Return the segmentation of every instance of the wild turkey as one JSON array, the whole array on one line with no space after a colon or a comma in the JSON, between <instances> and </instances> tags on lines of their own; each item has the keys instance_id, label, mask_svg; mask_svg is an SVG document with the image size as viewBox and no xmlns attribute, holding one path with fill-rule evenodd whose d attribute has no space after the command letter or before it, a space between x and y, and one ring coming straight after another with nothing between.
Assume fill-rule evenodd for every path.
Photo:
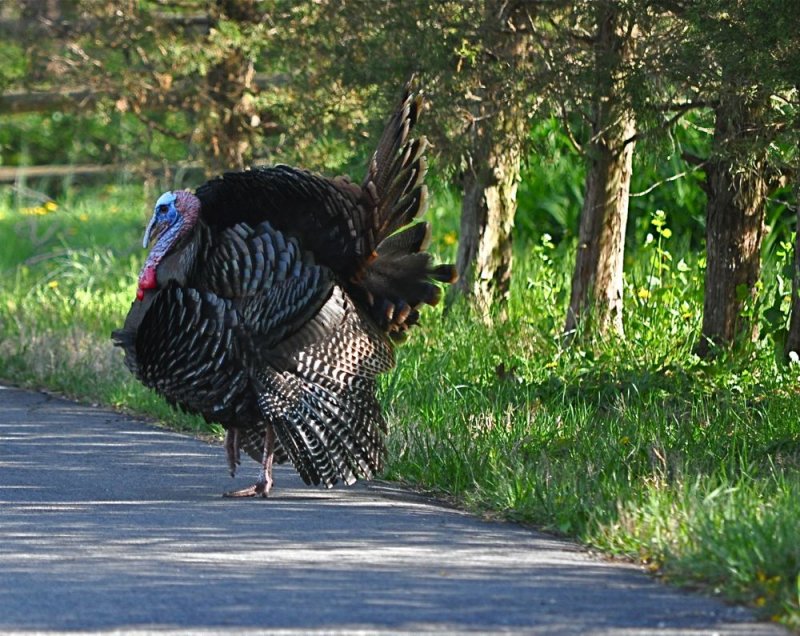
<instances>
[{"instance_id":1,"label":"wild turkey","mask_svg":"<svg viewBox=\"0 0 800 636\"><path fill-rule=\"evenodd\" d=\"M386 427L376 395L376 376L394 366L393 341L402 340L407 329L418 322L420 305L438 303L441 289L435 283L455 281L452 265L434 266L425 250L431 233L427 222L413 222L427 207L425 138L409 138L422 108L422 98L407 91L383 133L361 187L342 177L331 179L283 165L226 173L200 186L194 194L185 191L167 192L158 199L144 236L144 247L154 241L140 274L135 298L122 329L111 334L115 344L124 348L126 366L147 386L162 394L172 405L202 415L207 421L220 423L227 430L225 445L231 476L235 473L242 450L262 464L258 482L226 496L268 496L272 485L272 463L290 460L306 484L330 486L372 477L383 465Z\"/></svg>"}]
</instances>

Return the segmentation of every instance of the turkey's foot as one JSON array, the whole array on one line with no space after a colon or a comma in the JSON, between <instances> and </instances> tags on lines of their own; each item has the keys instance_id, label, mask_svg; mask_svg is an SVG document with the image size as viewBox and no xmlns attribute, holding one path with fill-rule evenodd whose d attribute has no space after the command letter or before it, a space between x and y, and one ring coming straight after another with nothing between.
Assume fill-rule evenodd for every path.
<instances>
[{"instance_id":1,"label":"turkey's foot","mask_svg":"<svg viewBox=\"0 0 800 636\"><path fill-rule=\"evenodd\" d=\"M244 498L260 496L264 498L268 497L272 482L260 481L246 488L238 490L223 493L223 497L228 498Z\"/></svg>"}]
</instances>

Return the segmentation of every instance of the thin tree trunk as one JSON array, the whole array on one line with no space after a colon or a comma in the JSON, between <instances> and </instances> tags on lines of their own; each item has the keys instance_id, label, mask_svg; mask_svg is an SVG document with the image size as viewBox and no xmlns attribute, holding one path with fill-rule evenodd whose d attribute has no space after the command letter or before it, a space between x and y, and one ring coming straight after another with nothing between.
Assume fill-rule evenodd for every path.
<instances>
[{"instance_id":1,"label":"thin tree trunk","mask_svg":"<svg viewBox=\"0 0 800 636\"><path fill-rule=\"evenodd\" d=\"M520 175L522 144L526 129L526 110L512 80L514 71L523 68L527 63L530 34L525 12L503 0L492 0L486 3L484 21L481 27L487 48L503 60L511 76L487 76L480 90L471 130L473 137L471 157L463 179L463 196L457 267L459 278L456 290L471 298L484 320L506 317L512 266L512 231L517 205L516 196Z\"/></svg>"},{"instance_id":2,"label":"thin tree trunk","mask_svg":"<svg viewBox=\"0 0 800 636\"><path fill-rule=\"evenodd\" d=\"M800 356L800 207L796 214L796 233L794 250L790 324L785 345L784 353L787 360L792 352ZM800 201L800 191L798 191L797 201Z\"/></svg>"},{"instance_id":3,"label":"thin tree trunk","mask_svg":"<svg viewBox=\"0 0 800 636\"><path fill-rule=\"evenodd\" d=\"M585 196L581 214L576 262L571 285L571 295L565 325L565 335L572 337L580 324L586 333L595 332L601 336L611 332L623 335L623 260L634 143L628 141L635 134L635 117L624 100L620 80L615 78L629 55L633 30L623 33L619 26L617 10L609 4L602 14L598 27L597 66L599 80L595 94L593 140L588 149L589 163L585 184Z\"/></svg>"},{"instance_id":4,"label":"thin tree trunk","mask_svg":"<svg viewBox=\"0 0 800 636\"><path fill-rule=\"evenodd\" d=\"M464 178L464 196L462 206L460 238L457 260L459 278L458 289L473 299L480 314L488 319L492 307L497 305L500 319L505 318L505 307L508 296L512 266L512 231L517 204L516 196L520 173L521 152L520 137L500 127L500 131L484 131L485 138L477 145L472 168L467 171ZM506 115L498 114L501 119Z\"/></svg>"},{"instance_id":5,"label":"thin tree trunk","mask_svg":"<svg viewBox=\"0 0 800 636\"><path fill-rule=\"evenodd\" d=\"M749 103L734 94L722 97L716 112L715 136L716 156L709 161L706 168L707 214L706 240L707 262L705 279L704 310L701 340L697 350L699 355L707 356L715 346L733 345L737 339L750 340L756 335L756 324L742 315L745 305L755 297L756 285L760 276L760 256L767 189L763 159L751 157L745 166L735 155L734 141L740 143L757 127L759 104Z\"/></svg>"},{"instance_id":6,"label":"thin tree trunk","mask_svg":"<svg viewBox=\"0 0 800 636\"><path fill-rule=\"evenodd\" d=\"M789 329L784 346L784 355L787 360L791 359L791 351L800 357L800 167L796 166L794 178L795 202L797 207L796 216L796 232L794 248L791 304Z\"/></svg>"},{"instance_id":7,"label":"thin tree trunk","mask_svg":"<svg viewBox=\"0 0 800 636\"><path fill-rule=\"evenodd\" d=\"M209 137L211 152L211 167L218 171L244 168L252 154L256 129L251 123L255 110L249 95L253 91L254 64L242 47L231 47L223 58L209 70L206 78L209 98L215 103L216 119L206 121L208 128L205 134ZM217 25L223 18L241 23L256 22L260 17L254 0L215 0L210 12L212 25Z\"/></svg>"}]
</instances>

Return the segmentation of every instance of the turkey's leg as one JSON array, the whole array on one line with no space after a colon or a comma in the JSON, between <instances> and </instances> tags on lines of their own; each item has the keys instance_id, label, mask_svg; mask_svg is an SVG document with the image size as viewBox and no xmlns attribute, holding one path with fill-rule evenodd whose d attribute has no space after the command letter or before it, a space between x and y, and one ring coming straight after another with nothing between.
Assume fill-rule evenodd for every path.
<instances>
[{"instance_id":1,"label":"turkey's leg","mask_svg":"<svg viewBox=\"0 0 800 636\"><path fill-rule=\"evenodd\" d=\"M224 445L225 448L227 461L231 477L235 476L237 466L240 465L240 451L239 428L226 429Z\"/></svg>"},{"instance_id":2,"label":"turkey's leg","mask_svg":"<svg viewBox=\"0 0 800 636\"><path fill-rule=\"evenodd\" d=\"M273 484L272 469L273 468L275 444L275 434L274 427L268 423L266 427L264 448L262 460L262 465L258 484L263 483L264 487L260 494L264 497L268 496Z\"/></svg>"},{"instance_id":3,"label":"turkey's leg","mask_svg":"<svg viewBox=\"0 0 800 636\"><path fill-rule=\"evenodd\" d=\"M275 432L273 426L267 423L264 439L264 448L262 458L262 463L258 481L250 487L235 491L226 492L223 496L231 498L248 497L253 497L259 495L265 498L269 495L273 482L272 473L272 469L274 457L275 439Z\"/></svg>"}]
</instances>

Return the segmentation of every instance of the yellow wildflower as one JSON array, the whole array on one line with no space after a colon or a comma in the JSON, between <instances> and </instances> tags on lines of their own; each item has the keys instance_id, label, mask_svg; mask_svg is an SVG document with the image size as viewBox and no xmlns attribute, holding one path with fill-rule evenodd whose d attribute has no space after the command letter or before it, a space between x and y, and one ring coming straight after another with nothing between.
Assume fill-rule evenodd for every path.
<instances>
[{"instance_id":1,"label":"yellow wildflower","mask_svg":"<svg viewBox=\"0 0 800 636\"><path fill-rule=\"evenodd\" d=\"M48 287L52 289L56 289L57 288L59 284L57 280L52 280L48 282Z\"/></svg>"},{"instance_id":2,"label":"yellow wildflower","mask_svg":"<svg viewBox=\"0 0 800 636\"><path fill-rule=\"evenodd\" d=\"M51 200L45 203L43 207L44 207L47 212L53 212L57 210L58 206L56 202Z\"/></svg>"},{"instance_id":3,"label":"yellow wildflower","mask_svg":"<svg viewBox=\"0 0 800 636\"><path fill-rule=\"evenodd\" d=\"M643 287L637 291L637 295L640 299L645 300L649 299L651 295L650 291Z\"/></svg>"},{"instance_id":4,"label":"yellow wildflower","mask_svg":"<svg viewBox=\"0 0 800 636\"><path fill-rule=\"evenodd\" d=\"M455 233L453 232L448 232L443 236L443 240L446 245L452 245L456 243L457 241L457 237Z\"/></svg>"}]
</instances>

